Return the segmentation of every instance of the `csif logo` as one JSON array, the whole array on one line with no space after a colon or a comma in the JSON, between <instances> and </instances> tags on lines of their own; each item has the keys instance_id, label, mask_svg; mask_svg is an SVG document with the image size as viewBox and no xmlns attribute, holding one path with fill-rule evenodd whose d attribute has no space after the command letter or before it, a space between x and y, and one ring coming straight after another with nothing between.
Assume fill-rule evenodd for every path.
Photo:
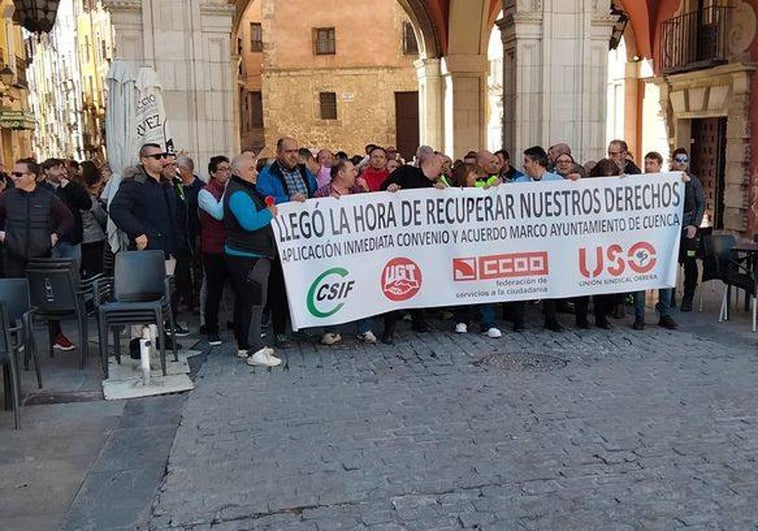
<instances>
[{"instance_id":1,"label":"csif logo","mask_svg":"<svg viewBox=\"0 0 758 531\"><path fill-rule=\"evenodd\" d=\"M318 318L327 318L339 312L344 306L345 302L350 294L354 291L355 284L355 280L348 280L349 273L346 269L339 267L335 267L327 270L322 273L314 280L309 289L307 295L307 308L310 314Z\"/></svg>"},{"instance_id":2,"label":"csif logo","mask_svg":"<svg viewBox=\"0 0 758 531\"><path fill-rule=\"evenodd\" d=\"M655 266L657 262L657 253L655 248L651 243L642 241L634 244L626 250L620 244L612 244L605 247L599 246L595 247L594 257L588 256L587 248L579 248L579 272L586 278L595 278L606 272L613 277L621 276L626 271L627 267L637 274L649 273Z\"/></svg>"}]
</instances>

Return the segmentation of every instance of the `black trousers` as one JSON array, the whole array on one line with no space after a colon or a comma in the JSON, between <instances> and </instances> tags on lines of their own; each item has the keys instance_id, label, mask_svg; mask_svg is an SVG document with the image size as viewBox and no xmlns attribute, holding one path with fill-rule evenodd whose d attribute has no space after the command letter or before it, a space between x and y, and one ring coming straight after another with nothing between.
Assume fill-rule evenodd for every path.
<instances>
[{"instance_id":1,"label":"black trousers","mask_svg":"<svg viewBox=\"0 0 758 531\"><path fill-rule=\"evenodd\" d=\"M698 246L698 233L692 238L686 238L686 230L682 234L680 245L679 262L684 268L684 297L693 298L698 279L698 270L696 258L696 253Z\"/></svg>"},{"instance_id":2,"label":"black trousers","mask_svg":"<svg viewBox=\"0 0 758 531\"><path fill-rule=\"evenodd\" d=\"M224 286L227 279L230 279L230 274L224 254L204 254L202 256L205 271L207 292L205 308L203 308L204 315L207 332L210 335L219 333L219 328L218 315L221 301L223 297Z\"/></svg>"},{"instance_id":3,"label":"black trousers","mask_svg":"<svg viewBox=\"0 0 758 531\"><path fill-rule=\"evenodd\" d=\"M263 308L266 302L268 284L271 267L271 261L266 258L250 258L234 256L226 254L225 258L230 272L235 291L235 334L239 350L257 351L264 346L261 336L261 320Z\"/></svg>"},{"instance_id":4,"label":"black trousers","mask_svg":"<svg viewBox=\"0 0 758 531\"><path fill-rule=\"evenodd\" d=\"M103 256L106 240L86 243L82 243L81 248L82 257L81 274L83 278L88 278L103 272L104 266L104 261Z\"/></svg>"},{"instance_id":5,"label":"black trousers","mask_svg":"<svg viewBox=\"0 0 758 531\"><path fill-rule=\"evenodd\" d=\"M526 301L511 301L513 302L504 303L504 314L505 314L516 323L523 323L525 315ZM543 299L542 303L545 323L556 322L556 299Z\"/></svg>"},{"instance_id":6,"label":"black trousers","mask_svg":"<svg viewBox=\"0 0 758 531\"><path fill-rule=\"evenodd\" d=\"M611 314L615 305L620 299L619 294L609 294L607 295L593 295L594 314L596 322L602 322L607 319L607 316ZM589 296L583 296L574 298L575 312L575 318L577 323L583 322L587 322L589 300Z\"/></svg>"},{"instance_id":7,"label":"black trousers","mask_svg":"<svg viewBox=\"0 0 758 531\"><path fill-rule=\"evenodd\" d=\"M281 261L277 258L271 261L271 269L268 286L268 305L271 311L271 317L274 336L286 333L290 314L288 304L284 276Z\"/></svg>"},{"instance_id":8,"label":"black trousers","mask_svg":"<svg viewBox=\"0 0 758 531\"><path fill-rule=\"evenodd\" d=\"M194 305L194 298L192 276L192 254L187 250L182 250L175 253L176 263L175 273L174 273L176 285L175 295L177 300L177 304L184 304L190 307L190 310Z\"/></svg>"}]
</instances>

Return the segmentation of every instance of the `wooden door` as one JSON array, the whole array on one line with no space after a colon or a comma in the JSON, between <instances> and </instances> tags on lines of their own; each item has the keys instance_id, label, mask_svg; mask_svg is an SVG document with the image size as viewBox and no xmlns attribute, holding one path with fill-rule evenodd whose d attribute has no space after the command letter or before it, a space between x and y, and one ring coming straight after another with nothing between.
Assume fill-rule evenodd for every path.
<instances>
[{"instance_id":1,"label":"wooden door","mask_svg":"<svg viewBox=\"0 0 758 531\"><path fill-rule=\"evenodd\" d=\"M692 121L692 136L693 140L690 165L691 172L699 178L703 186L706 203L706 211L704 221L715 230L723 229L725 156L726 140L726 118L709 118L707 119L697 119Z\"/></svg>"},{"instance_id":2,"label":"wooden door","mask_svg":"<svg viewBox=\"0 0 758 531\"><path fill-rule=\"evenodd\" d=\"M395 92L396 130L396 147L398 151L405 160L409 162L414 156L419 144L419 114L418 91L410 92Z\"/></svg>"}]
</instances>

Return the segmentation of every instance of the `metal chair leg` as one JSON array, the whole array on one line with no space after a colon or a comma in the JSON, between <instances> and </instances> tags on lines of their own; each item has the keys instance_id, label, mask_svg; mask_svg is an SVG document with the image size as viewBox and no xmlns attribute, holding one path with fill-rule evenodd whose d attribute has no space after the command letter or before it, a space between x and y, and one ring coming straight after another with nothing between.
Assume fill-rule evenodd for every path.
<instances>
[{"instance_id":1,"label":"metal chair leg","mask_svg":"<svg viewBox=\"0 0 758 531\"><path fill-rule=\"evenodd\" d=\"M17 352L15 349L11 349L10 356L10 364L12 396L14 415L15 430L20 429L20 383L18 369Z\"/></svg>"},{"instance_id":2,"label":"metal chair leg","mask_svg":"<svg viewBox=\"0 0 758 531\"><path fill-rule=\"evenodd\" d=\"M47 321L48 332L49 344L49 350L50 358L54 358L54 350L53 346L55 341L55 339L51 325L51 321Z\"/></svg>"},{"instance_id":3,"label":"metal chair leg","mask_svg":"<svg viewBox=\"0 0 758 531\"><path fill-rule=\"evenodd\" d=\"M176 346L177 340L176 342L175 323L173 313L169 307L168 309L169 321L172 334L172 349L174 358L173 362L178 362L178 354Z\"/></svg>"},{"instance_id":4,"label":"metal chair leg","mask_svg":"<svg viewBox=\"0 0 758 531\"><path fill-rule=\"evenodd\" d=\"M752 295L751 299L752 305L752 332L756 332L756 297Z\"/></svg>"},{"instance_id":5,"label":"metal chair leg","mask_svg":"<svg viewBox=\"0 0 758 531\"><path fill-rule=\"evenodd\" d=\"M104 379L108 379L108 335L107 318L101 315L98 321L99 345L99 352Z\"/></svg>"},{"instance_id":6,"label":"metal chair leg","mask_svg":"<svg viewBox=\"0 0 758 531\"><path fill-rule=\"evenodd\" d=\"M725 289L722 296L722 301L720 309L719 317L718 318L718 322L722 322L726 320L725 315L725 309L727 302L727 294L726 287Z\"/></svg>"},{"instance_id":7,"label":"metal chair leg","mask_svg":"<svg viewBox=\"0 0 758 531\"><path fill-rule=\"evenodd\" d=\"M162 312L160 308L156 312L156 318L158 331L159 343L159 348L161 367L163 376L167 376L167 371L165 349L165 342L166 336L162 320ZM175 352L175 335L172 338L172 344Z\"/></svg>"}]
</instances>

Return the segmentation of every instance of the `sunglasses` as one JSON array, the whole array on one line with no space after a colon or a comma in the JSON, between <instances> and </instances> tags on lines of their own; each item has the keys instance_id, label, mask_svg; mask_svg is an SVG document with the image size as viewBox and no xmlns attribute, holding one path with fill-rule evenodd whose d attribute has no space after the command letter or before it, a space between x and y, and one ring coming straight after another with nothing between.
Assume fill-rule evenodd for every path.
<instances>
[{"instance_id":1,"label":"sunglasses","mask_svg":"<svg viewBox=\"0 0 758 531\"><path fill-rule=\"evenodd\" d=\"M24 172L11 172L11 175L17 178L20 178L27 174Z\"/></svg>"},{"instance_id":2,"label":"sunglasses","mask_svg":"<svg viewBox=\"0 0 758 531\"><path fill-rule=\"evenodd\" d=\"M146 155L145 158L151 158L157 161L158 160L169 158L167 153L155 153L157 154Z\"/></svg>"},{"instance_id":3,"label":"sunglasses","mask_svg":"<svg viewBox=\"0 0 758 531\"><path fill-rule=\"evenodd\" d=\"M689 159L688 158L687 156L678 156L674 158L677 163L687 163Z\"/></svg>"}]
</instances>

